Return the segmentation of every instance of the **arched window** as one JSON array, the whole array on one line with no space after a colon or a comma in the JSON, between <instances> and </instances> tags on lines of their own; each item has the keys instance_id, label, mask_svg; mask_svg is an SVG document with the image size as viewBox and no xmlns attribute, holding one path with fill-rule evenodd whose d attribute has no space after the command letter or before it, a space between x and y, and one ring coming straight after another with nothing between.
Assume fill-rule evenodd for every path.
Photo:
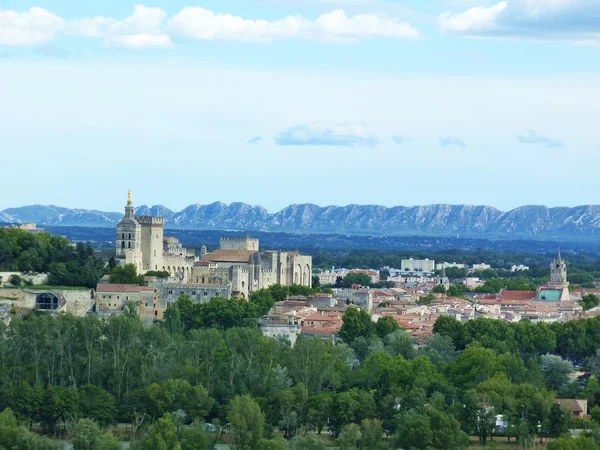
<instances>
[{"instance_id":1,"label":"arched window","mask_svg":"<svg viewBox=\"0 0 600 450\"><path fill-rule=\"evenodd\" d=\"M128 242L128 248L131 248L131 242Z\"/></svg>"},{"instance_id":2,"label":"arched window","mask_svg":"<svg viewBox=\"0 0 600 450\"><path fill-rule=\"evenodd\" d=\"M125 246L125 241L122 241L122 244L121 246L124 250Z\"/></svg>"},{"instance_id":3,"label":"arched window","mask_svg":"<svg viewBox=\"0 0 600 450\"><path fill-rule=\"evenodd\" d=\"M122 238L124 241L125 237L125 233L122 233Z\"/></svg>"},{"instance_id":4,"label":"arched window","mask_svg":"<svg viewBox=\"0 0 600 450\"><path fill-rule=\"evenodd\" d=\"M130 232L129 234L129 240L133 239L132 238L132 236Z\"/></svg>"}]
</instances>

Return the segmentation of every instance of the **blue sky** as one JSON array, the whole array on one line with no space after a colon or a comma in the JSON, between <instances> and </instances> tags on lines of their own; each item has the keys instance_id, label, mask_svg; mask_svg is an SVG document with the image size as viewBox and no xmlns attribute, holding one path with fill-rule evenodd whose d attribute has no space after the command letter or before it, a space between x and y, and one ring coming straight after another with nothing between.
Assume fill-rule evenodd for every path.
<instances>
[{"instance_id":1,"label":"blue sky","mask_svg":"<svg viewBox=\"0 0 600 450\"><path fill-rule=\"evenodd\" d=\"M358 0L282 0L158 1L138 3L110 0L98 2L0 0L0 163L4 168L1 183L0 209L34 203L119 211L129 188L134 191L136 204L163 204L175 210L193 203L242 201L275 210L292 203L409 205L439 203L489 204L504 210L525 204L567 205L596 204L600 185L596 168L600 162L600 132L597 122L600 100L600 3L596 0L444 0L412 1Z\"/></svg>"}]
</instances>

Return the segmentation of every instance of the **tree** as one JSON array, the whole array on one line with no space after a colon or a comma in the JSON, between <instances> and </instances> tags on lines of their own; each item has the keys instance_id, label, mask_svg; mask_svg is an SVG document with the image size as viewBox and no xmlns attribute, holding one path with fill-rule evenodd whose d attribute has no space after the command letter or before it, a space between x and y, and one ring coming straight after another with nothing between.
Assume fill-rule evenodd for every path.
<instances>
[{"instance_id":1,"label":"tree","mask_svg":"<svg viewBox=\"0 0 600 450\"><path fill-rule=\"evenodd\" d=\"M446 293L446 289L444 285L440 284L438 284L432 288L432 293L438 293L442 294Z\"/></svg>"},{"instance_id":2,"label":"tree","mask_svg":"<svg viewBox=\"0 0 600 450\"><path fill-rule=\"evenodd\" d=\"M181 450L213 450L217 442L217 438L209 436L204 430L202 422L196 421L182 430L180 440Z\"/></svg>"},{"instance_id":3,"label":"tree","mask_svg":"<svg viewBox=\"0 0 600 450\"><path fill-rule=\"evenodd\" d=\"M145 450L180 450L180 445L177 434L176 427L176 423L174 417L169 413L159 419L151 426L147 436L143 442Z\"/></svg>"},{"instance_id":4,"label":"tree","mask_svg":"<svg viewBox=\"0 0 600 450\"><path fill-rule=\"evenodd\" d=\"M232 435L231 449L235 450L253 450L259 448L263 433L264 416L258 404L248 395L234 397L228 407L227 419L230 423L230 428Z\"/></svg>"},{"instance_id":5,"label":"tree","mask_svg":"<svg viewBox=\"0 0 600 450\"><path fill-rule=\"evenodd\" d=\"M388 335L400 329L398 322L391 316L384 316L379 318L379 320L375 324L375 329L376 333L379 338L384 339Z\"/></svg>"},{"instance_id":6,"label":"tree","mask_svg":"<svg viewBox=\"0 0 600 450\"><path fill-rule=\"evenodd\" d=\"M573 364L557 355L546 354L541 356L540 361L544 378L548 389L556 391L561 391L566 386L569 381L569 374L573 372Z\"/></svg>"},{"instance_id":7,"label":"tree","mask_svg":"<svg viewBox=\"0 0 600 450\"><path fill-rule=\"evenodd\" d=\"M79 391L79 409L84 417L92 420L100 426L105 427L116 423L117 408L114 398L106 391L97 386L88 384L82 387Z\"/></svg>"},{"instance_id":8,"label":"tree","mask_svg":"<svg viewBox=\"0 0 600 450\"><path fill-rule=\"evenodd\" d=\"M363 437L361 431L360 427L356 424L352 423L343 427L336 442L341 450L357 450Z\"/></svg>"},{"instance_id":9,"label":"tree","mask_svg":"<svg viewBox=\"0 0 600 450\"><path fill-rule=\"evenodd\" d=\"M32 432L22 427L18 427L16 418L10 409L5 409L0 415L0 448L5 449L20 449L51 450L55 450L55 443L49 439Z\"/></svg>"},{"instance_id":10,"label":"tree","mask_svg":"<svg viewBox=\"0 0 600 450\"><path fill-rule=\"evenodd\" d=\"M311 429L315 429L320 435L324 427L327 424L333 403L333 399L329 393L323 393L308 398L306 405L305 422Z\"/></svg>"},{"instance_id":11,"label":"tree","mask_svg":"<svg viewBox=\"0 0 600 450\"><path fill-rule=\"evenodd\" d=\"M351 307L344 314L342 319L343 323L340 329L339 334L340 338L344 340L345 342L350 343L360 336L369 337L375 334L375 325L371 319L370 315L366 311Z\"/></svg>"},{"instance_id":12,"label":"tree","mask_svg":"<svg viewBox=\"0 0 600 450\"><path fill-rule=\"evenodd\" d=\"M430 446L433 436L429 419L426 415L418 413L414 411L406 411L396 415L396 433L394 437L395 444L401 448L409 449L413 448L418 449L425 449Z\"/></svg>"},{"instance_id":13,"label":"tree","mask_svg":"<svg viewBox=\"0 0 600 450\"><path fill-rule=\"evenodd\" d=\"M125 284L142 285L144 280L143 279L143 275L138 275L136 267L134 264L127 264L114 267L110 275L110 284Z\"/></svg>"},{"instance_id":14,"label":"tree","mask_svg":"<svg viewBox=\"0 0 600 450\"><path fill-rule=\"evenodd\" d=\"M402 355L405 359L412 359L415 355L412 338L409 332L403 329L400 329L387 335L384 341L385 345L385 350L390 354L394 356L398 355Z\"/></svg>"},{"instance_id":15,"label":"tree","mask_svg":"<svg viewBox=\"0 0 600 450\"><path fill-rule=\"evenodd\" d=\"M432 294L426 294L428 295L424 295L420 296L416 303L420 305L429 305L434 301L436 297Z\"/></svg>"},{"instance_id":16,"label":"tree","mask_svg":"<svg viewBox=\"0 0 600 450\"><path fill-rule=\"evenodd\" d=\"M597 307L600 303L600 297L595 294L587 294L582 297L582 299L580 303L584 310L588 310L592 308Z\"/></svg>"},{"instance_id":17,"label":"tree","mask_svg":"<svg viewBox=\"0 0 600 450\"><path fill-rule=\"evenodd\" d=\"M316 436L312 434L306 434L302 435L298 435L293 438L290 443L290 450L327 450L327 445L323 441Z\"/></svg>"},{"instance_id":18,"label":"tree","mask_svg":"<svg viewBox=\"0 0 600 450\"><path fill-rule=\"evenodd\" d=\"M112 434L104 432L101 430L97 423L90 419L80 419L70 426L69 434L71 438L73 450L121 450L121 443Z\"/></svg>"},{"instance_id":19,"label":"tree","mask_svg":"<svg viewBox=\"0 0 600 450\"><path fill-rule=\"evenodd\" d=\"M14 286L21 286L23 282L22 278L19 275L15 274L11 274L9 278L9 283Z\"/></svg>"},{"instance_id":20,"label":"tree","mask_svg":"<svg viewBox=\"0 0 600 450\"><path fill-rule=\"evenodd\" d=\"M556 403L552 405L548 419L548 424L547 428L548 432L548 436L553 438L557 438L563 434L568 432L569 428L568 424L569 422L570 414L561 407L562 406Z\"/></svg>"},{"instance_id":21,"label":"tree","mask_svg":"<svg viewBox=\"0 0 600 450\"><path fill-rule=\"evenodd\" d=\"M350 288L354 285L358 285L368 287L372 285L372 280L370 276L365 273L361 272L354 272L350 273L343 277L342 286L344 288Z\"/></svg>"}]
</instances>

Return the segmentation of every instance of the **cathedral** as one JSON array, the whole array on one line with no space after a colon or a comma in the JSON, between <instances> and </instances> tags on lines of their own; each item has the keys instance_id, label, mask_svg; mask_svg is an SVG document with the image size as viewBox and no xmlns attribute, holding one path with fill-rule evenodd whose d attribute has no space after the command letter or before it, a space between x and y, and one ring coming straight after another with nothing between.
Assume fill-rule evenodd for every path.
<instances>
[{"instance_id":1,"label":"cathedral","mask_svg":"<svg viewBox=\"0 0 600 450\"><path fill-rule=\"evenodd\" d=\"M141 274L151 271L167 271L172 276L185 282L189 280L195 263L200 259L195 256L194 250L185 249L176 238L164 237L164 218L148 216L135 216L131 190L129 191L123 219L117 224L116 247L116 258L117 264L132 264L136 266L137 272Z\"/></svg>"}]
</instances>

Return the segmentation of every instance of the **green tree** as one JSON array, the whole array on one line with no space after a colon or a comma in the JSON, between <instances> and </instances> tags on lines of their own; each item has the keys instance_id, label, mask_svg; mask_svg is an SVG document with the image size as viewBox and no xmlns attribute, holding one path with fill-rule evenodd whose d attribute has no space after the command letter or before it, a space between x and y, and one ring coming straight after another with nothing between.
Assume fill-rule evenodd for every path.
<instances>
[{"instance_id":1,"label":"green tree","mask_svg":"<svg viewBox=\"0 0 600 450\"><path fill-rule=\"evenodd\" d=\"M107 432L103 432L96 422L90 419L83 418L71 425L69 432L71 439L73 450L120 450L122 447L120 442L111 434Z\"/></svg>"},{"instance_id":2,"label":"green tree","mask_svg":"<svg viewBox=\"0 0 600 450\"><path fill-rule=\"evenodd\" d=\"M348 274L344 276L342 283L342 287L346 288L350 288L354 285L358 285L368 287L372 285L372 280L370 276L365 273L359 272L348 273Z\"/></svg>"},{"instance_id":3,"label":"green tree","mask_svg":"<svg viewBox=\"0 0 600 450\"><path fill-rule=\"evenodd\" d=\"M21 286L23 282L22 278L19 275L15 274L11 274L9 278L9 283L14 286Z\"/></svg>"},{"instance_id":4,"label":"green tree","mask_svg":"<svg viewBox=\"0 0 600 450\"><path fill-rule=\"evenodd\" d=\"M359 450L361 442L363 438L359 425L353 423L343 427L336 442L341 450Z\"/></svg>"},{"instance_id":5,"label":"green tree","mask_svg":"<svg viewBox=\"0 0 600 450\"><path fill-rule=\"evenodd\" d=\"M290 450L326 450L327 446L324 441L320 439L316 436L312 434L305 434L303 435L298 435L293 438L289 444Z\"/></svg>"},{"instance_id":6,"label":"green tree","mask_svg":"<svg viewBox=\"0 0 600 450\"><path fill-rule=\"evenodd\" d=\"M569 376L573 371L573 364L557 355L546 354L541 356L540 361L544 378L548 389L556 391L561 391L566 386L569 381Z\"/></svg>"},{"instance_id":7,"label":"green tree","mask_svg":"<svg viewBox=\"0 0 600 450\"><path fill-rule=\"evenodd\" d=\"M88 384L79 389L79 409L84 417L92 420L103 428L116 423L117 409L116 403L113 397L105 390L97 386Z\"/></svg>"},{"instance_id":8,"label":"green tree","mask_svg":"<svg viewBox=\"0 0 600 450\"><path fill-rule=\"evenodd\" d=\"M444 285L440 284L438 284L432 288L432 293L438 293L442 294L446 293L446 289Z\"/></svg>"},{"instance_id":9,"label":"green tree","mask_svg":"<svg viewBox=\"0 0 600 450\"><path fill-rule=\"evenodd\" d=\"M340 329L339 334L340 338L344 340L345 342L350 343L360 336L366 337L370 337L375 334L376 328L368 312L352 307L347 309L342 318L343 323Z\"/></svg>"},{"instance_id":10,"label":"green tree","mask_svg":"<svg viewBox=\"0 0 600 450\"><path fill-rule=\"evenodd\" d=\"M54 442L47 438L39 435L17 425L16 418L10 409L5 409L0 415L0 449L20 449L27 450L31 449L40 450L53 450L56 448Z\"/></svg>"},{"instance_id":11,"label":"green tree","mask_svg":"<svg viewBox=\"0 0 600 450\"><path fill-rule=\"evenodd\" d=\"M397 321L391 316L382 316L375 324L375 329L376 333L379 338L384 339L388 335L400 329Z\"/></svg>"},{"instance_id":12,"label":"green tree","mask_svg":"<svg viewBox=\"0 0 600 450\"><path fill-rule=\"evenodd\" d=\"M169 412L159 419L151 426L147 435L143 442L144 450L180 450L181 448L178 438L176 428L176 423L174 418Z\"/></svg>"},{"instance_id":13,"label":"green tree","mask_svg":"<svg viewBox=\"0 0 600 450\"><path fill-rule=\"evenodd\" d=\"M248 395L234 397L228 407L227 418L229 422L232 435L232 441L231 446L233 450L251 450L258 449L262 438L263 432L264 416L258 404Z\"/></svg>"},{"instance_id":14,"label":"green tree","mask_svg":"<svg viewBox=\"0 0 600 450\"><path fill-rule=\"evenodd\" d=\"M582 299L580 303L584 310L588 310L592 308L597 307L600 303L600 297L599 297L595 294L587 294L582 297Z\"/></svg>"},{"instance_id":15,"label":"green tree","mask_svg":"<svg viewBox=\"0 0 600 450\"><path fill-rule=\"evenodd\" d=\"M114 267L110 275L110 284L124 284L143 285L143 275L138 275L136 267L134 264L127 264Z\"/></svg>"},{"instance_id":16,"label":"green tree","mask_svg":"<svg viewBox=\"0 0 600 450\"><path fill-rule=\"evenodd\" d=\"M429 305L437 298L432 294L431 293L429 294L420 296L416 303L420 305Z\"/></svg>"},{"instance_id":17,"label":"green tree","mask_svg":"<svg viewBox=\"0 0 600 450\"><path fill-rule=\"evenodd\" d=\"M207 434L203 428L203 423L199 421L195 421L188 427L184 428L181 432L181 436L180 440L181 450L213 450L217 442L216 438Z\"/></svg>"}]
</instances>

